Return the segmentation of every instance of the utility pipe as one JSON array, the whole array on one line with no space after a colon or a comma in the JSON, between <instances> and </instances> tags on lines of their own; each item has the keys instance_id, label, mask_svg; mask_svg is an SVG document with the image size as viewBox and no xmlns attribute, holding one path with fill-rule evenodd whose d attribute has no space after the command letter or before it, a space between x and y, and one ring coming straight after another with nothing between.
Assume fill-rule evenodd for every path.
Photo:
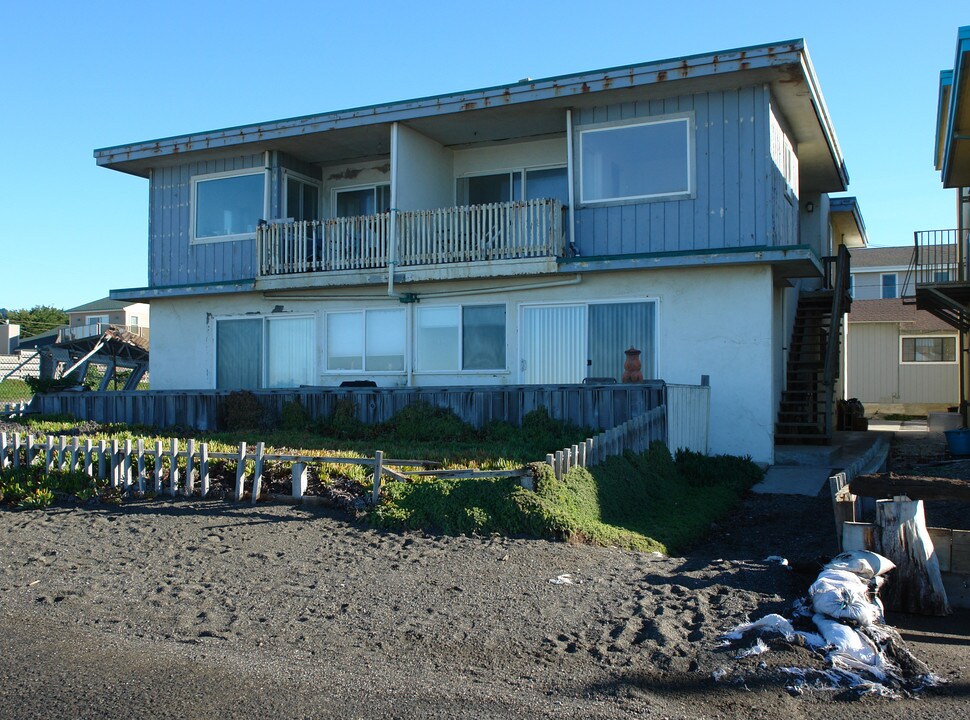
<instances>
[{"instance_id":1,"label":"utility pipe","mask_svg":"<svg viewBox=\"0 0 970 720\"><path fill-rule=\"evenodd\" d=\"M582 283L582 274L576 274L572 278L543 283L534 283L462 290L455 290L419 293L421 297L445 297L461 295L476 295L502 293L524 290L540 289L576 285ZM342 300L376 300L385 299L386 295L311 295L297 294L291 295L276 294L263 296L267 299L276 300L301 301Z\"/></svg>"}]
</instances>

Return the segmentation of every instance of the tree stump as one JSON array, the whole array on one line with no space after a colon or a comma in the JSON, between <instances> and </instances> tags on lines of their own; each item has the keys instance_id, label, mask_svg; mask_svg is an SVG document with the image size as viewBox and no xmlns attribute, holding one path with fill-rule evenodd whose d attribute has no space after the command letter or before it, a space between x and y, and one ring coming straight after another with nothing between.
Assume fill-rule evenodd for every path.
<instances>
[{"instance_id":1,"label":"tree stump","mask_svg":"<svg viewBox=\"0 0 970 720\"><path fill-rule=\"evenodd\" d=\"M880 594L887 608L892 610L927 615L948 615L951 611L943 584L938 560L930 537L926 528L922 501L897 498L892 500L879 500L876 507L877 543L876 551L893 561L897 567L889 576Z\"/></svg>"}]
</instances>

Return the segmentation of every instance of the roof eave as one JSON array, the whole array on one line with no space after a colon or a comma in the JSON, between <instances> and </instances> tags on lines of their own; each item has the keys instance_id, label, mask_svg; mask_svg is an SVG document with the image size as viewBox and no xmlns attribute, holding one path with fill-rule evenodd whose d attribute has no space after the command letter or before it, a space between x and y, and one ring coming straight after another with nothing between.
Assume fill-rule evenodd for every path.
<instances>
[{"instance_id":1,"label":"roof eave","mask_svg":"<svg viewBox=\"0 0 970 720\"><path fill-rule=\"evenodd\" d=\"M93 154L99 165L141 176L147 176L146 161L192 152L217 151L232 147L354 127L418 119L453 113L547 100L560 101L586 96L596 92L666 84L680 79L727 76L751 70L775 69L790 66L798 68L808 88L808 96L831 159L832 167L828 191L844 190L849 181L844 162L803 40L792 40L784 42L606 69L443 95L286 119L98 149Z\"/></svg>"},{"instance_id":2,"label":"roof eave","mask_svg":"<svg viewBox=\"0 0 970 720\"><path fill-rule=\"evenodd\" d=\"M970 185L970 177L956 177L957 165L964 167L970 166L970 135L961 135L961 128L958 124L958 117L962 111L970 116L970 25L959 28L949 101L949 106L947 114L942 162L941 177L945 188L955 188Z\"/></svg>"}]
</instances>

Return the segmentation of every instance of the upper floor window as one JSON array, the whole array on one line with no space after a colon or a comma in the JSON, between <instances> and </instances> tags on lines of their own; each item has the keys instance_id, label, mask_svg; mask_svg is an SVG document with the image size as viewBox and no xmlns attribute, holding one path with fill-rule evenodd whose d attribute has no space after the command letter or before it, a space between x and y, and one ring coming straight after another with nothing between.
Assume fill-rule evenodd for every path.
<instances>
[{"instance_id":1,"label":"upper floor window","mask_svg":"<svg viewBox=\"0 0 970 720\"><path fill-rule=\"evenodd\" d=\"M212 242L253 238L259 220L268 216L268 204L266 174L263 169L240 172L236 171L193 177L191 183L192 200L191 205L192 214L191 225L193 242Z\"/></svg>"},{"instance_id":2,"label":"upper floor window","mask_svg":"<svg viewBox=\"0 0 970 720\"><path fill-rule=\"evenodd\" d=\"M891 299L897 297L897 273L883 273L881 276L881 299Z\"/></svg>"},{"instance_id":3,"label":"upper floor window","mask_svg":"<svg viewBox=\"0 0 970 720\"><path fill-rule=\"evenodd\" d=\"M319 219L319 185L297 176L287 173L285 187L285 197L286 217L298 221L310 221Z\"/></svg>"},{"instance_id":4,"label":"upper floor window","mask_svg":"<svg viewBox=\"0 0 970 720\"><path fill-rule=\"evenodd\" d=\"M456 197L459 205L475 205L550 198L558 200L564 205L568 205L568 186L567 171L565 167L523 169L487 174L462 177L457 180Z\"/></svg>"},{"instance_id":5,"label":"upper floor window","mask_svg":"<svg viewBox=\"0 0 970 720\"><path fill-rule=\"evenodd\" d=\"M686 116L658 120L615 123L579 131L580 199L582 203L605 203L690 195L692 191L692 166L691 117Z\"/></svg>"},{"instance_id":6,"label":"upper floor window","mask_svg":"<svg viewBox=\"0 0 970 720\"><path fill-rule=\"evenodd\" d=\"M109 316L105 314L106 315L91 315L85 316L85 324L90 325L109 324Z\"/></svg>"},{"instance_id":7,"label":"upper floor window","mask_svg":"<svg viewBox=\"0 0 970 720\"><path fill-rule=\"evenodd\" d=\"M390 184L381 184L335 191L334 212L334 217L352 217L372 215L387 212L390 208Z\"/></svg>"}]
</instances>

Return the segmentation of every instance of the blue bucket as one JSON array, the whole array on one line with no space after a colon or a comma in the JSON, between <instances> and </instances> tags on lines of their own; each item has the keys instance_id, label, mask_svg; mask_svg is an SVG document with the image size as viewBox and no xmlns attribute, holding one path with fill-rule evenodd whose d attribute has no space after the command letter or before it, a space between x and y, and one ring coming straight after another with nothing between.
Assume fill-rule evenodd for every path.
<instances>
[{"instance_id":1,"label":"blue bucket","mask_svg":"<svg viewBox=\"0 0 970 720\"><path fill-rule=\"evenodd\" d=\"M955 456L966 456L970 455L970 429L953 429L944 432L947 441L949 452Z\"/></svg>"}]
</instances>

